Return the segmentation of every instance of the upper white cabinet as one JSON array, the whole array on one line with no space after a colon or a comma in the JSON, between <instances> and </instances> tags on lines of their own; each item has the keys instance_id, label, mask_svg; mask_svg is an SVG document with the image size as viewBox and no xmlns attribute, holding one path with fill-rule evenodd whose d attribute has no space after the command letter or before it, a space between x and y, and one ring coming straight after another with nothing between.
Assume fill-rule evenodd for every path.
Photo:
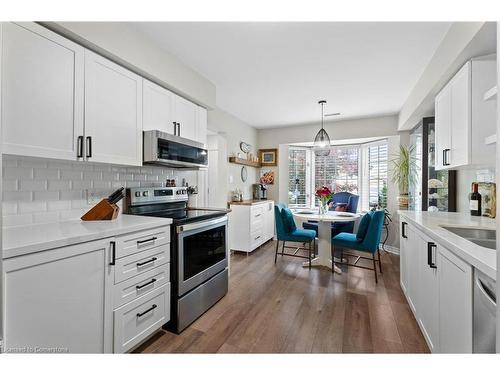
<instances>
[{"instance_id":1,"label":"upper white cabinet","mask_svg":"<svg viewBox=\"0 0 500 375\"><path fill-rule=\"evenodd\" d=\"M86 150L85 155L88 160L107 163L131 165L142 165L142 78L105 58L87 50L85 54L85 140Z\"/></svg>"},{"instance_id":2,"label":"upper white cabinet","mask_svg":"<svg viewBox=\"0 0 500 375\"><path fill-rule=\"evenodd\" d=\"M34 23L1 23L1 82L3 142L3 153L71 160L77 160L79 137L83 137L84 65L84 48Z\"/></svg>"},{"instance_id":3,"label":"upper white cabinet","mask_svg":"<svg viewBox=\"0 0 500 375\"><path fill-rule=\"evenodd\" d=\"M144 79L143 82L143 130L158 130L166 133L175 135L177 131L177 127L174 114L174 100L175 94L156 84Z\"/></svg>"},{"instance_id":4,"label":"upper white cabinet","mask_svg":"<svg viewBox=\"0 0 500 375\"><path fill-rule=\"evenodd\" d=\"M496 133L496 107L494 102L485 102L483 98L486 91L496 84L496 60L488 57L469 60L448 83L435 98L436 138L436 169L451 169L469 166L489 166L494 165L496 148L494 144L486 144L484 139Z\"/></svg>"},{"instance_id":5,"label":"upper white cabinet","mask_svg":"<svg viewBox=\"0 0 500 375\"><path fill-rule=\"evenodd\" d=\"M206 109L199 106L160 86L144 79L143 91L143 130L159 130L166 133L175 135L205 144L207 135L207 113Z\"/></svg>"}]
</instances>

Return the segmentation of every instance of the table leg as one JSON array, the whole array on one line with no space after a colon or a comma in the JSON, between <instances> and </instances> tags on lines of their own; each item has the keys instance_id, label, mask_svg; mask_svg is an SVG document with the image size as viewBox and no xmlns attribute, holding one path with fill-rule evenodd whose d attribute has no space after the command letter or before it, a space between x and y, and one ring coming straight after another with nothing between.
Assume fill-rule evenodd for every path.
<instances>
[{"instance_id":1,"label":"table leg","mask_svg":"<svg viewBox=\"0 0 500 375\"><path fill-rule=\"evenodd\" d=\"M340 274L342 272L339 267L332 264L331 255L331 223L327 221L320 221L318 224L318 256L311 261L312 266L321 267L325 267L329 269L333 267L335 272ZM309 262L307 261L303 263L303 267L309 267Z\"/></svg>"}]
</instances>

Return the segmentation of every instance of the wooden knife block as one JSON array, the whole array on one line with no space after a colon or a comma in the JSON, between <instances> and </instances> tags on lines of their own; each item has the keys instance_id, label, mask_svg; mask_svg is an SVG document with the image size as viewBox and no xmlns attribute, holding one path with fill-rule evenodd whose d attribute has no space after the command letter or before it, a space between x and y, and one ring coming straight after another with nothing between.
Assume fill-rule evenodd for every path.
<instances>
[{"instance_id":1,"label":"wooden knife block","mask_svg":"<svg viewBox=\"0 0 500 375\"><path fill-rule=\"evenodd\" d=\"M111 204L107 199L103 199L80 218L81 220L86 221L111 220L113 220L117 218L119 211L119 207L115 204Z\"/></svg>"}]
</instances>

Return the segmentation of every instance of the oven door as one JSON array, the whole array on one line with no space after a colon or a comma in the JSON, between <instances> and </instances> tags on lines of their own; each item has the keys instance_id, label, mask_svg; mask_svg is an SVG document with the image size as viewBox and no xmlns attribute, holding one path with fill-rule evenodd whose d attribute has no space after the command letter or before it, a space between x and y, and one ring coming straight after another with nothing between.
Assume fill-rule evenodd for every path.
<instances>
[{"instance_id":1,"label":"oven door","mask_svg":"<svg viewBox=\"0 0 500 375\"><path fill-rule=\"evenodd\" d=\"M178 256L178 295L181 296L226 268L228 263L227 219L227 216L214 219L181 225L177 226L176 230L177 234Z\"/></svg>"}]
</instances>

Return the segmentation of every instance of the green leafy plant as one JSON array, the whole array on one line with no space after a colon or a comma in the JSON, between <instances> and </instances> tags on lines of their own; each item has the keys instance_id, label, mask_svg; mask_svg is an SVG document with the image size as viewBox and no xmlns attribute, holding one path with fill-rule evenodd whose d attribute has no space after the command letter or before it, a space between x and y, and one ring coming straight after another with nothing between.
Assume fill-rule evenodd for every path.
<instances>
[{"instance_id":1,"label":"green leafy plant","mask_svg":"<svg viewBox=\"0 0 500 375\"><path fill-rule=\"evenodd\" d=\"M416 183L416 174L409 173L413 168L414 170L418 169L417 161L416 157L413 156L414 152L414 146L400 145L399 154L390 160L390 164L392 168L392 181L398 185L400 194L407 194L409 187Z\"/></svg>"}]
</instances>

